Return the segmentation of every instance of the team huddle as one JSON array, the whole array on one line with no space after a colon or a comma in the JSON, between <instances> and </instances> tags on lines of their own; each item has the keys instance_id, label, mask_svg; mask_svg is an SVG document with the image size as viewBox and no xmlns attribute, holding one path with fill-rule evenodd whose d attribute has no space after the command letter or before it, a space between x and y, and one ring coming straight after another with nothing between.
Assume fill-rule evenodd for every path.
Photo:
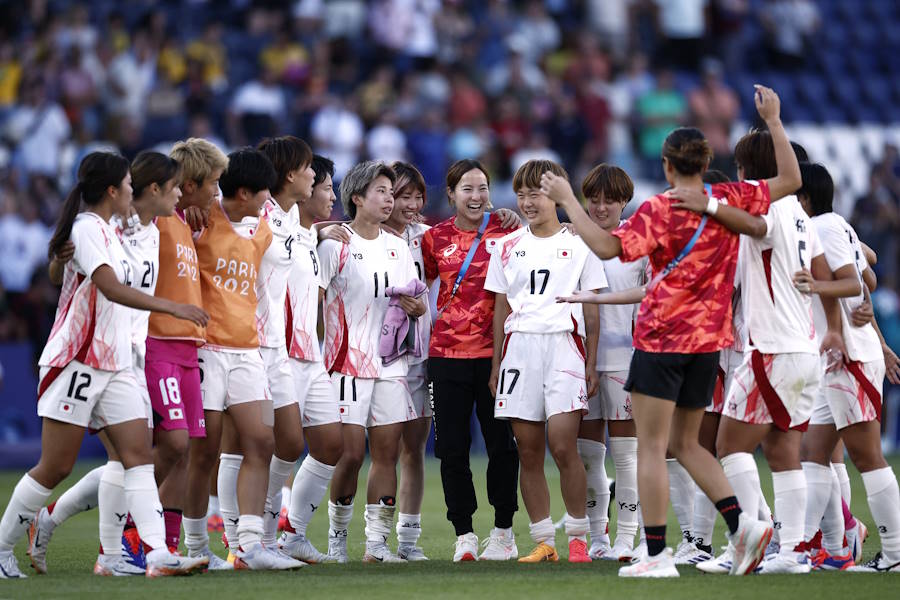
<instances>
[{"instance_id":1,"label":"team huddle","mask_svg":"<svg viewBox=\"0 0 900 600\"><path fill-rule=\"evenodd\" d=\"M333 163L294 136L275 137L227 155L203 138L177 142L168 155L145 150L130 163L116 153L94 152L84 157L49 246L51 279L62 286L56 320L39 360L38 413L43 422L41 459L17 484L0 522L0 578L24 578L12 549L25 536L33 569L48 573L47 551L55 528L79 512L98 507L100 546L94 574L168 576L207 570L290 570L317 563L346 562L359 473L368 449L370 460L364 506L366 563L428 560L420 545L426 443L433 421L447 514L458 536L452 560L557 561L556 528L565 528L569 562L620 561L622 577L678 577L678 563L709 573L808 573L812 570L900 571L900 489L879 445L883 377L900 383L900 362L882 338L870 306L875 256L832 207L833 181L783 130L778 95L758 85L754 101L767 130L747 133L734 149L740 182L707 168L713 153L701 131L686 127L671 132L661 149L668 190L646 200L627 221L621 218L635 188L623 169L601 163L584 178L580 203L562 166L546 160L529 160L513 175L518 211L490 210L489 174L477 160L458 161L447 172L447 194L454 216L430 228L421 221L427 185L413 164L357 163L340 181L340 200L348 222L328 222L335 200ZM479 420L488 455L487 486L495 524L481 548L471 523L476 506L469 456L472 411ZM852 516L845 450L861 474L882 547L872 560L858 565L867 527ZM86 428L100 437L110 458L45 507L51 492L73 469ZM554 524L544 466L547 449L559 470L565 518ZM534 548L520 558L512 528L519 488ZM306 530L327 493L328 550L319 552ZM753 452L760 446L773 473L774 506L763 497ZM221 514L227 558L209 549L210 514ZM665 546L669 498L683 535L675 551ZM727 526L727 544L717 557L711 541L717 511ZM603 466L608 448L616 471L613 487ZM613 496L618 525L611 536L608 519ZM427 293L437 281L436 313Z\"/></svg>"}]
</instances>

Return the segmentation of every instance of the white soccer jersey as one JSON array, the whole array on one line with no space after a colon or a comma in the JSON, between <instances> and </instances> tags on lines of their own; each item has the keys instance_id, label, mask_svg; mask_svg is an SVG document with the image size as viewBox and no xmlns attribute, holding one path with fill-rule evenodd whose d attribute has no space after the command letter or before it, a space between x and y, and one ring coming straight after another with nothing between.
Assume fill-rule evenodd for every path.
<instances>
[{"instance_id":1,"label":"white soccer jersey","mask_svg":"<svg viewBox=\"0 0 900 600\"><path fill-rule=\"evenodd\" d=\"M842 216L832 212L813 217L812 222L820 239L829 268L834 271L848 264L854 264L861 287L865 285L862 279L862 273L868 266L858 238L854 229ZM870 322L862 327L853 327L850 317L852 311L864 302L864 295L861 293L853 298L840 298L843 336L850 360L865 362L884 359L879 337ZM825 333L827 326L824 311L820 300L816 298L814 302L814 317L819 338Z\"/></svg>"},{"instance_id":2,"label":"white soccer jersey","mask_svg":"<svg viewBox=\"0 0 900 600\"><path fill-rule=\"evenodd\" d=\"M126 235L119 228L123 248L132 268L132 276L130 281L126 282L132 287L151 296L155 294L159 269L159 255L160 233L155 223L151 222L148 226L144 226L139 223L130 235ZM150 311L131 309L132 317L132 347L139 364L143 364L146 353L146 342ZM115 218L110 222L114 226L118 225L119 219Z\"/></svg>"},{"instance_id":3,"label":"white soccer jersey","mask_svg":"<svg viewBox=\"0 0 900 600\"><path fill-rule=\"evenodd\" d=\"M422 239L425 232L431 227L425 224L411 223L406 228L403 234L403 238L407 243L413 258L415 270L418 277L422 282L427 284L425 277L422 249ZM430 303L426 300L426 313L417 319L417 327L425 348L429 348L432 326ZM410 364L417 364L423 362L427 359L427 353L423 352L423 356L416 358L410 358Z\"/></svg>"},{"instance_id":4,"label":"white soccer jersey","mask_svg":"<svg viewBox=\"0 0 900 600\"><path fill-rule=\"evenodd\" d=\"M583 336L578 323L580 306L556 301L557 296L569 295L576 290L593 290L607 287L607 281L602 263L580 238L564 228L552 236L544 238L535 237L528 226L510 233L499 241L500 252L492 254L484 287L487 290L506 295L512 311L504 323L504 332L545 333L574 331Z\"/></svg>"},{"instance_id":5,"label":"white soccer jersey","mask_svg":"<svg viewBox=\"0 0 900 600\"><path fill-rule=\"evenodd\" d=\"M761 238L757 239L744 235L740 238L742 266L739 272L743 318L747 325L748 338L753 347L766 354L805 353L818 354L818 345L812 320L812 300L810 295L801 293L793 286L792 277L798 270L810 268L811 260L823 253L818 237L808 217L795 196L790 196L772 204L767 214L763 216L767 226L767 233Z\"/></svg>"},{"instance_id":6,"label":"white soccer jersey","mask_svg":"<svg viewBox=\"0 0 900 600\"><path fill-rule=\"evenodd\" d=\"M325 323L325 365L329 372L337 372L362 378L406 377L409 364L405 355L390 365L384 366L378 352L379 338L390 298L385 295L385 289L390 286L404 286L417 277L411 253L405 242L397 236L381 231L375 240L365 240L346 226L351 233L350 243L346 244L327 239L318 247L321 264L321 284L326 290L323 312Z\"/></svg>"},{"instance_id":7,"label":"white soccer jersey","mask_svg":"<svg viewBox=\"0 0 900 600\"><path fill-rule=\"evenodd\" d=\"M293 247L301 230L298 207L294 204L287 213L271 198L265 202L261 211L261 218L267 222L272 232L272 241L263 256L256 281L256 291L258 299L256 317L260 346L274 348L284 346L286 342L285 301L289 277L295 257Z\"/></svg>"},{"instance_id":8,"label":"white soccer jersey","mask_svg":"<svg viewBox=\"0 0 900 600\"><path fill-rule=\"evenodd\" d=\"M126 283L133 278L131 266L113 227L90 211L76 216L70 237L75 246L74 258L66 265L55 321L39 361L40 366L63 368L74 359L99 370L116 371L132 367L131 341L132 337L132 311L127 307L110 301L91 283L91 275L99 266L108 265L113 269L119 282Z\"/></svg>"},{"instance_id":9,"label":"white soccer jersey","mask_svg":"<svg viewBox=\"0 0 900 600\"><path fill-rule=\"evenodd\" d=\"M635 304L607 305L603 304L599 305L599 318L600 328L597 357L597 371L602 372L614 372L629 369L633 348L632 343L633 325L640 303ZM648 258L644 257L636 261L624 263L618 257L602 261L610 292L622 291L645 285L648 281Z\"/></svg>"},{"instance_id":10,"label":"white soccer jersey","mask_svg":"<svg viewBox=\"0 0 900 600\"><path fill-rule=\"evenodd\" d=\"M290 357L307 361L320 361L322 357L317 335L318 297L321 285L319 256L317 252L317 232L300 226L293 245L293 259L288 281L286 312L287 349Z\"/></svg>"}]
</instances>

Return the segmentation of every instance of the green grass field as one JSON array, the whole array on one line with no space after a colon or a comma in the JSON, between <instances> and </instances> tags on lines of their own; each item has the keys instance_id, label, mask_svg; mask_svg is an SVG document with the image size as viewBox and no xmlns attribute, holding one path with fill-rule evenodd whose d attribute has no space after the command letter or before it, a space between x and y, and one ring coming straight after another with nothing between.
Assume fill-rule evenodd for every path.
<instances>
[{"instance_id":1,"label":"green grass field","mask_svg":"<svg viewBox=\"0 0 900 600\"><path fill-rule=\"evenodd\" d=\"M29 577L26 581L0 581L0 598L98 598L211 599L222 593L231 598L411 598L486 597L494 599L539 597L580 598L641 598L664 594L665 600L708 598L745 599L797 597L801 594L808 598L896 598L900 587L900 576L832 573L815 573L808 576L751 576L740 578L702 575L695 568L679 568L682 576L679 580L647 581L622 580L615 576L619 565L603 561L585 565L567 564L564 554L558 564L520 565L516 563L452 563L454 532L447 521L437 461L428 461L421 544L431 561L402 565L362 564L363 532L362 508L358 505L350 531L351 565L314 565L292 573L224 573L155 580L140 578L98 578L91 573L98 546L96 512L80 514L56 530L48 555L50 575L34 576L22 542L16 549L20 564ZM879 548L879 539L866 504L861 478L851 467L854 513L870 527L871 536L865 547L866 559ZM492 514L485 493L485 459L473 460L480 509L475 518L476 533L486 537L492 525ZM527 519L521 503L514 527L521 555L531 550ZM309 536L322 551L326 548L327 514L321 510L309 528ZM547 474L553 496L553 518L559 518L563 511L555 468L548 461ZM0 477L0 502L5 503L21 473L1 472ZM765 495L771 499L771 479L764 465L760 467ZM677 525L670 511L669 538L671 546L679 542ZM77 471L64 483L68 485L93 465L79 464ZM716 543L724 543L721 519L716 530ZM565 535L558 531L557 545L565 549ZM900 456L890 460L896 472L900 470ZM223 552L220 541L213 539L213 551ZM364 486L365 472L359 479Z\"/></svg>"}]
</instances>

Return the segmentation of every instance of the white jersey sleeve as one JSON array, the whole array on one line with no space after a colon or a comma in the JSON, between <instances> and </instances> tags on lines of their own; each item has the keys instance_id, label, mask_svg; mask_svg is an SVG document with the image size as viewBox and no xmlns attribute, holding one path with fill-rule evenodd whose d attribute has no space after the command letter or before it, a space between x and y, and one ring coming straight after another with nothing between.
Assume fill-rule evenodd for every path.
<instances>
[{"instance_id":1,"label":"white jersey sleeve","mask_svg":"<svg viewBox=\"0 0 900 600\"><path fill-rule=\"evenodd\" d=\"M109 250L114 233L114 229L110 227L103 227L98 230L87 225L93 213L82 213L84 219L78 219L80 226L73 225L70 240L75 247L72 263L76 271L90 278L94 271L99 267L105 264L115 268L111 252ZM124 283L131 284L127 278Z\"/></svg>"},{"instance_id":2,"label":"white jersey sleeve","mask_svg":"<svg viewBox=\"0 0 900 600\"><path fill-rule=\"evenodd\" d=\"M301 227L294 245L294 255L288 281L285 318L287 335L286 344L289 356L305 361L318 361L322 358L317 335L318 301L321 282L321 263L316 246L316 232Z\"/></svg>"},{"instance_id":3,"label":"white jersey sleeve","mask_svg":"<svg viewBox=\"0 0 900 600\"><path fill-rule=\"evenodd\" d=\"M300 231L299 210L295 204L287 213L273 200L269 198L264 205L260 217L267 222L272 232L272 241L266 250L261 261L255 286L258 301L256 315L260 346L274 348L284 346L286 341L285 302L289 277L294 259L295 244Z\"/></svg>"},{"instance_id":4,"label":"white jersey sleeve","mask_svg":"<svg viewBox=\"0 0 900 600\"><path fill-rule=\"evenodd\" d=\"M159 256L160 234L156 224L151 222L146 227L138 224L130 235L124 235L122 245L132 269L131 287L151 296L155 294L159 268ZM146 352L145 348L150 312L131 308L133 319L132 342L132 349L135 354L136 364L143 364Z\"/></svg>"},{"instance_id":5,"label":"white jersey sleeve","mask_svg":"<svg viewBox=\"0 0 900 600\"><path fill-rule=\"evenodd\" d=\"M424 263L422 249L422 242L425 232L430 229L430 225L414 223L407 226L404 233L411 255L417 278L427 285L424 268ZM423 298L427 312L416 320L416 324L419 336L425 349L429 347L432 328L432 318L431 303L427 296ZM409 357L410 364L417 364L427 359L427 352L423 352L423 356L417 358Z\"/></svg>"}]
</instances>

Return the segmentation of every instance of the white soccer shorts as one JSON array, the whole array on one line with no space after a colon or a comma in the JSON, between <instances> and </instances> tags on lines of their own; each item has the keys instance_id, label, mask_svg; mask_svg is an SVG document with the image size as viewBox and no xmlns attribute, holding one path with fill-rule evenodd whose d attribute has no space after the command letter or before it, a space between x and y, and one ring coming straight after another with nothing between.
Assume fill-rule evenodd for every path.
<instances>
[{"instance_id":1,"label":"white soccer shorts","mask_svg":"<svg viewBox=\"0 0 900 600\"><path fill-rule=\"evenodd\" d=\"M743 362L745 353L726 348L720 351L719 369L712 402L706 408L706 412L717 414L722 414L729 387L734 380L734 376L737 369Z\"/></svg>"},{"instance_id":2,"label":"white soccer shorts","mask_svg":"<svg viewBox=\"0 0 900 600\"><path fill-rule=\"evenodd\" d=\"M285 346L275 348L261 347L260 351L266 370L269 391L273 402L273 409L278 409L298 402L293 374Z\"/></svg>"},{"instance_id":3,"label":"white soccer shorts","mask_svg":"<svg viewBox=\"0 0 900 600\"><path fill-rule=\"evenodd\" d=\"M506 337L495 399L495 418L544 422L556 414L580 411L587 414L589 406L586 390L584 342L582 338L570 332L541 334L513 332Z\"/></svg>"},{"instance_id":4,"label":"white soccer shorts","mask_svg":"<svg viewBox=\"0 0 900 600\"><path fill-rule=\"evenodd\" d=\"M415 364L410 364L408 374L406 379L408 384L413 407L417 418L429 418L433 416L432 400L431 396L429 383L427 377L427 363L423 361Z\"/></svg>"},{"instance_id":5,"label":"white soccer shorts","mask_svg":"<svg viewBox=\"0 0 900 600\"><path fill-rule=\"evenodd\" d=\"M822 385L817 396L811 424L834 424L838 430L859 423L880 420L883 382L885 374L885 365L883 359L864 363L855 362L843 363L833 370L825 373Z\"/></svg>"},{"instance_id":6,"label":"white soccer shorts","mask_svg":"<svg viewBox=\"0 0 900 600\"><path fill-rule=\"evenodd\" d=\"M599 388L597 393L588 400L588 413L582 418L586 421L591 420L624 421L633 419L630 394L624 390L624 384L628 375L628 370L609 372L599 372Z\"/></svg>"},{"instance_id":7,"label":"white soccer shorts","mask_svg":"<svg viewBox=\"0 0 900 600\"><path fill-rule=\"evenodd\" d=\"M268 400L272 399L269 391L265 365L258 349L235 351L214 350L201 347L198 351L198 361L201 373L201 388L204 409L221 412L234 405L248 402Z\"/></svg>"},{"instance_id":8,"label":"white soccer shorts","mask_svg":"<svg viewBox=\"0 0 900 600\"><path fill-rule=\"evenodd\" d=\"M289 361L293 376L303 427L313 427L341 422L338 398L334 391L331 380L321 360L317 361L309 361L292 358Z\"/></svg>"},{"instance_id":9,"label":"white soccer shorts","mask_svg":"<svg viewBox=\"0 0 900 600\"><path fill-rule=\"evenodd\" d=\"M337 396L341 420L342 424L359 425L366 428L405 422L417 418L412 402L406 378L360 378L335 372L331 376L333 391Z\"/></svg>"}]
</instances>

